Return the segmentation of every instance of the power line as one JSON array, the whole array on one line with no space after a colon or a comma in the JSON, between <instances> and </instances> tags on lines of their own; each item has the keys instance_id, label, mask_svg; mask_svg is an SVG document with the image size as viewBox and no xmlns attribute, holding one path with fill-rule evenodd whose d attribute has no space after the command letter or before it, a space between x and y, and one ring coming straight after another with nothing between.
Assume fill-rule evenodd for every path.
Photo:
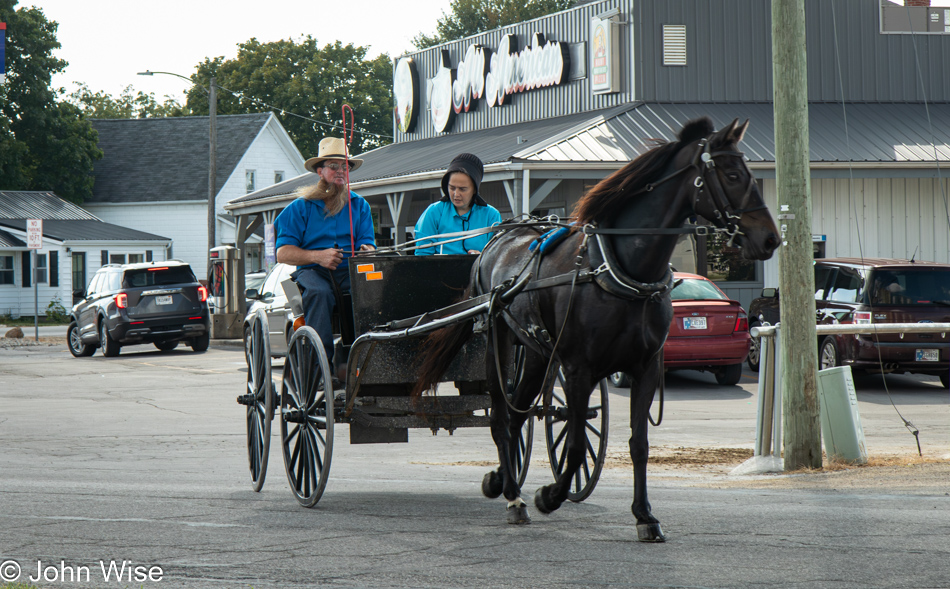
<instances>
[{"instance_id":1,"label":"power line","mask_svg":"<svg viewBox=\"0 0 950 589\"><path fill-rule=\"evenodd\" d=\"M238 98L245 99L274 111L278 111L282 115L295 117L306 120L331 129L343 131L343 126L323 122L306 116L286 111L285 109L271 105L253 97L245 95L240 92L231 90L216 83L216 87L226 91ZM352 132L362 135L367 135L385 139L394 139L392 136L354 129L351 129Z\"/></svg>"}]
</instances>

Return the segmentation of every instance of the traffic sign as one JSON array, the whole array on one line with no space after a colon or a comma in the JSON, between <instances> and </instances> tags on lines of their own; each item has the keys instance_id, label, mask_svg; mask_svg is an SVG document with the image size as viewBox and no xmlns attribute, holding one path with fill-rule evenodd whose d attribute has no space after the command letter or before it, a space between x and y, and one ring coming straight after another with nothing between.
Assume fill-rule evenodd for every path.
<instances>
[{"instance_id":1,"label":"traffic sign","mask_svg":"<svg viewBox=\"0 0 950 589\"><path fill-rule=\"evenodd\" d=\"M42 219L27 219L27 245L29 249L41 249L43 246L43 223Z\"/></svg>"}]
</instances>

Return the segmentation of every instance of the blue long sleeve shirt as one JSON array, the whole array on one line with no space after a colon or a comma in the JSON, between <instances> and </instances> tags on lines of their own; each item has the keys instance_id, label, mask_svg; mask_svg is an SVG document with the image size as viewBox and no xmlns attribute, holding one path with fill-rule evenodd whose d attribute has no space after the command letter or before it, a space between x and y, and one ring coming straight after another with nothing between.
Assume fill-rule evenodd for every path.
<instances>
[{"instance_id":1,"label":"blue long sleeve shirt","mask_svg":"<svg viewBox=\"0 0 950 589\"><path fill-rule=\"evenodd\" d=\"M343 260L340 267L347 267L351 242L350 237L350 218L347 205L334 217L327 218L325 214L325 202L297 197L276 218L276 248L286 245L292 245L309 250L317 250L335 248L343 250ZM364 244L376 245L370 204L356 193L351 192L351 199L356 251Z\"/></svg>"},{"instance_id":2,"label":"blue long sleeve shirt","mask_svg":"<svg viewBox=\"0 0 950 589\"><path fill-rule=\"evenodd\" d=\"M458 215L452 201L438 201L428 207L415 225L415 239L424 239L434 235L466 231L488 227L501 222L501 216L498 210L490 205L476 205L464 216ZM421 248L415 251L415 255L450 254L466 254L470 250L481 251L492 237L492 233L484 234L445 244L437 247ZM418 242L420 246L429 243L435 243L443 240L436 239Z\"/></svg>"}]
</instances>

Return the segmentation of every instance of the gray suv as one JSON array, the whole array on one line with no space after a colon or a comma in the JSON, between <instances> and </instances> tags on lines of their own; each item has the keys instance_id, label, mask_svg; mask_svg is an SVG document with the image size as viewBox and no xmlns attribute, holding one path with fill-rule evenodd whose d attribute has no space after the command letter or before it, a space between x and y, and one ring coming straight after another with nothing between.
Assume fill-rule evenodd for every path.
<instances>
[{"instance_id":1,"label":"gray suv","mask_svg":"<svg viewBox=\"0 0 950 589\"><path fill-rule=\"evenodd\" d=\"M153 343L161 352L173 349L181 342L185 342L196 352L206 351L210 342L210 320L207 289L199 283L188 264L180 261L166 261L119 265L107 265L98 270L82 294L82 299L72 307L67 335L69 350L75 357L90 356L99 348L105 356L117 356L122 345Z\"/></svg>"}]
</instances>

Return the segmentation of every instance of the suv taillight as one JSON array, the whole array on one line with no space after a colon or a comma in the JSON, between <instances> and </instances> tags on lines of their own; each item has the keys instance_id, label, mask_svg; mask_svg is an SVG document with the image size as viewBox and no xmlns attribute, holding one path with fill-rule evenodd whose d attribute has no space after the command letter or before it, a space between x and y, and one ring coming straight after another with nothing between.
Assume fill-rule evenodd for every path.
<instances>
[{"instance_id":1,"label":"suv taillight","mask_svg":"<svg viewBox=\"0 0 950 589\"><path fill-rule=\"evenodd\" d=\"M203 302L207 301L208 297L208 291L206 287L204 286L200 286L199 285L198 290L199 302Z\"/></svg>"},{"instance_id":2,"label":"suv taillight","mask_svg":"<svg viewBox=\"0 0 950 589\"><path fill-rule=\"evenodd\" d=\"M854 312L854 323L859 325L866 324L871 324L872 322L871 318L872 316L870 312Z\"/></svg>"},{"instance_id":3,"label":"suv taillight","mask_svg":"<svg viewBox=\"0 0 950 589\"><path fill-rule=\"evenodd\" d=\"M127 298L128 298L126 293L118 293L115 298L116 307L120 309L124 309L128 307L128 302Z\"/></svg>"},{"instance_id":4,"label":"suv taillight","mask_svg":"<svg viewBox=\"0 0 950 589\"><path fill-rule=\"evenodd\" d=\"M741 312L737 317L736 322L734 328L734 332L744 331L748 331L749 328L747 315Z\"/></svg>"}]
</instances>

